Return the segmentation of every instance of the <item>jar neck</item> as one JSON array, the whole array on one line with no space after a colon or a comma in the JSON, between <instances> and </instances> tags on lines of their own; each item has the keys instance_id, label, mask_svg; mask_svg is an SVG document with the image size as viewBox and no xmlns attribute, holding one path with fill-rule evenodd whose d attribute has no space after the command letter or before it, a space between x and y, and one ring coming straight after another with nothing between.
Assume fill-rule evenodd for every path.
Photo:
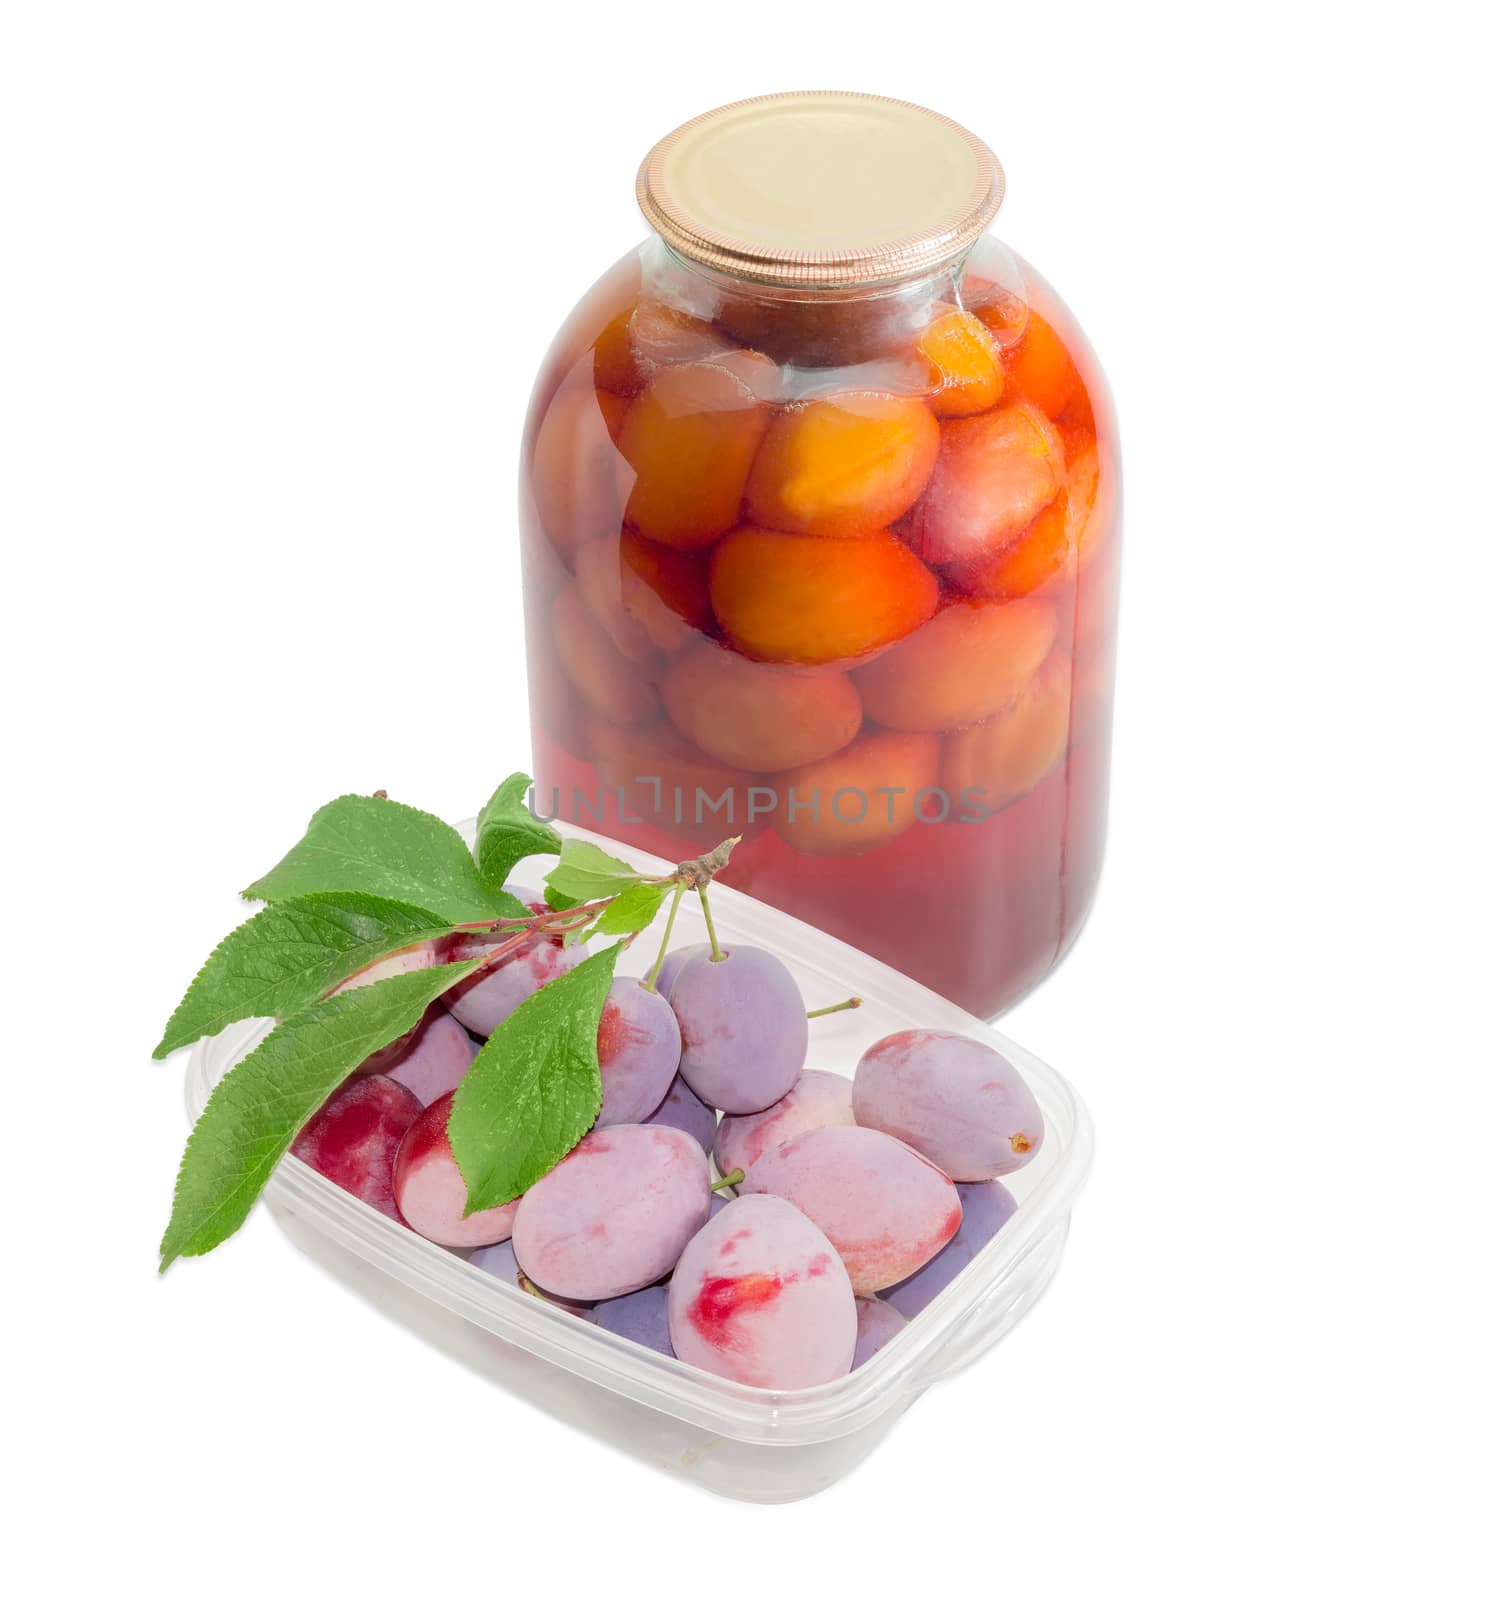
<instances>
[{"instance_id":1,"label":"jar neck","mask_svg":"<svg viewBox=\"0 0 1510 1600\"><path fill-rule=\"evenodd\" d=\"M820 387L844 371L856 385L877 381L876 364L893 360L898 352L912 347L942 307L959 304L963 258L914 277L883 284L797 287L759 283L684 259L658 239L649 242L642 257L642 293L714 325L723 335L791 369L810 371ZM795 380L795 389L805 393L804 381Z\"/></svg>"},{"instance_id":2,"label":"jar neck","mask_svg":"<svg viewBox=\"0 0 1510 1600\"><path fill-rule=\"evenodd\" d=\"M785 285L759 282L687 259L658 236L646 242L648 279L671 288L681 285L691 290L696 297L723 301L735 298L779 306L859 305L875 302L907 303L916 300L934 300L956 296L969 250L918 275L870 284L865 283Z\"/></svg>"}]
</instances>

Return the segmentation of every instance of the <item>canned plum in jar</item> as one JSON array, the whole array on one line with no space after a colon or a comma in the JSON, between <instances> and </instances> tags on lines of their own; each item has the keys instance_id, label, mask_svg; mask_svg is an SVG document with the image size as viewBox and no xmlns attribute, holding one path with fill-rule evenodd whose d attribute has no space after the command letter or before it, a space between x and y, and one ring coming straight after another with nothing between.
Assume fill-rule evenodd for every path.
<instances>
[{"instance_id":1,"label":"canned plum in jar","mask_svg":"<svg viewBox=\"0 0 1510 1600\"><path fill-rule=\"evenodd\" d=\"M1083 925L1097 880L1105 834L1120 527L1116 430L1105 384L1082 333L1043 279L986 230L1002 201L1002 169L985 145L944 116L866 94L801 93L763 97L710 112L662 139L640 167L637 196L656 236L612 267L574 310L549 352L534 393L522 453L520 494L537 808L677 859L741 834L725 880L860 947L985 1017L1014 1002L1050 971Z\"/></svg>"}]
</instances>

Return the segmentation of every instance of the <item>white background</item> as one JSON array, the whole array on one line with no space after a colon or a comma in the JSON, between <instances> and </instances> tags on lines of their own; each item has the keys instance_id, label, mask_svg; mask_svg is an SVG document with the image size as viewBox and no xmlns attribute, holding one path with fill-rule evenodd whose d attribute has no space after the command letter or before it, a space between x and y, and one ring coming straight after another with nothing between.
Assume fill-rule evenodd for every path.
<instances>
[{"instance_id":1,"label":"white background","mask_svg":"<svg viewBox=\"0 0 1510 1600\"><path fill-rule=\"evenodd\" d=\"M830 5L547 7L315 3L38 4L0 12L0 520L5 536L10 1111L5 1455L18 1473L7 1562L40 1565L21 1592L294 1593L507 1594L526 1584L719 1593L1304 1594L1502 1593L1506 1391L1506 583L1504 100L1489 6ZM515 446L534 367L575 296L642 232L631 185L643 149L691 113L755 92L811 86L871 89L940 107L989 140L1009 172L1000 232L1056 283L1096 343L1121 406L1129 507L1112 842L1097 912L1069 962L1005 1026L1074 1079L1096 1113L1101 1148L1058 1284L999 1352L919 1404L860 1473L817 1500L773 1510L723 1503L650 1473L475 1381L320 1276L260 1212L222 1253L153 1275L183 1128L181 1059L152 1066L147 1052L196 963L242 910L232 892L278 857L319 802L377 786L449 817L472 813L502 773L526 763L514 525Z\"/></svg>"}]
</instances>

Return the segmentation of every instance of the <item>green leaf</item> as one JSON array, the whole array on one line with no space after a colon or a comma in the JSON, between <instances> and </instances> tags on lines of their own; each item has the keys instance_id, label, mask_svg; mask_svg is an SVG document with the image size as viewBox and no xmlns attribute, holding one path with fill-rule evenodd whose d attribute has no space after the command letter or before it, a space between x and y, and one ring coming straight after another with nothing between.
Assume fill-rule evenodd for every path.
<instances>
[{"instance_id":1,"label":"green leaf","mask_svg":"<svg viewBox=\"0 0 1510 1600\"><path fill-rule=\"evenodd\" d=\"M604 910L583 937L595 934L624 935L638 932L653 922L665 897L673 886L667 882L641 882L626 889Z\"/></svg>"},{"instance_id":2,"label":"green leaf","mask_svg":"<svg viewBox=\"0 0 1510 1600\"><path fill-rule=\"evenodd\" d=\"M252 1017L282 1017L301 1011L378 958L421 941L452 926L446 919L412 906L362 893L310 895L264 908L232 931L210 955L172 1016L153 1055L156 1060L201 1037L219 1032L230 1022Z\"/></svg>"},{"instance_id":3,"label":"green leaf","mask_svg":"<svg viewBox=\"0 0 1510 1600\"><path fill-rule=\"evenodd\" d=\"M475 853L484 881L500 886L521 858L535 854L559 854L562 844L561 836L551 827L534 816L523 801L532 779L526 774L514 773L493 794L479 817Z\"/></svg>"},{"instance_id":4,"label":"green leaf","mask_svg":"<svg viewBox=\"0 0 1510 1600\"><path fill-rule=\"evenodd\" d=\"M245 897L277 902L309 894L336 892L368 893L426 909L455 922L528 915L517 900L485 882L459 833L435 816L384 798L349 795L328 803L314 815L303 838L273 869L242 892Z\"/></svg>"},{"instance_id":5,"label":"green leaf","mask_svg":"<svg viewBox=\"0 0 1510 1600\"><path fill-rule=\"evenodd\" d=\"M551 910L559 911L569 909L581 903L578 897L562 894L548 884L543 889L543 897L545 902Z\"/></svg>"},{"instance_id":6,"label":"green leaf","mask_svg":"<svg viewBox=\"0 0 1510 1600\"><path fill-rule=\"evenodd\" d=\"M473 960L396 976L337 995L283 1022L216 1085L189 1138L177 1181L171 1218L161 1245L161 1271L179 1256L205 1254L237 1230L300 1129L360 1062L413 1027L436 997L480 965Z\"/></svg>"},{"instance_id":7,"label":"green leaf","mask_svg":"<svg viewBox=\"0 0 1510 1600\"><path fill-rule=\"evenodd\" d=\"M546 888L579 901L598 899L618 894L631 885L644 881L645 875L586 841L569 839L563 843L560 863L545 877Z\"/></svg>"},{"instance_id":8,"label":"green leaf","mask_svg":"<svg viewBox=\"0 0 1510 1600\"><path fill-rule=\"evenodd\" d=\"M468 1187L467 1214L504 1204L518 1197L566 1155L591 1126L601 1108L602 1088L597 1051L597 1031L621 944L602 950L532 994L495 1029L456 1091L447 1126L451 1147Z\"/></svg>"}]
</instances>

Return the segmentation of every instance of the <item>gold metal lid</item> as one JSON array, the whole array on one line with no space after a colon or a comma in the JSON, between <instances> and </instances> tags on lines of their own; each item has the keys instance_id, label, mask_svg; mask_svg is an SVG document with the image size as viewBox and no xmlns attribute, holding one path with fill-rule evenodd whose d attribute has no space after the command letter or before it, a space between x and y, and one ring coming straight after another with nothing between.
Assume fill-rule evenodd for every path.
<instances>
[{"instance_id":1,"label":"gold metal lid","mask_svg":"<svg viewBox=\"0 0 1510 1600\"><path fill-rule=\"evenodd\" d=\"M681 256L752 281L786 286L882 284L923 273L961 253L987 227L1002 202L1005 181L998 160L979 139L946 117L908 102L850 92L793 92L741 101L700 115L661 139L644 159L636 180L637 201L651 225Z\"/></svg>"}]
</instances>

